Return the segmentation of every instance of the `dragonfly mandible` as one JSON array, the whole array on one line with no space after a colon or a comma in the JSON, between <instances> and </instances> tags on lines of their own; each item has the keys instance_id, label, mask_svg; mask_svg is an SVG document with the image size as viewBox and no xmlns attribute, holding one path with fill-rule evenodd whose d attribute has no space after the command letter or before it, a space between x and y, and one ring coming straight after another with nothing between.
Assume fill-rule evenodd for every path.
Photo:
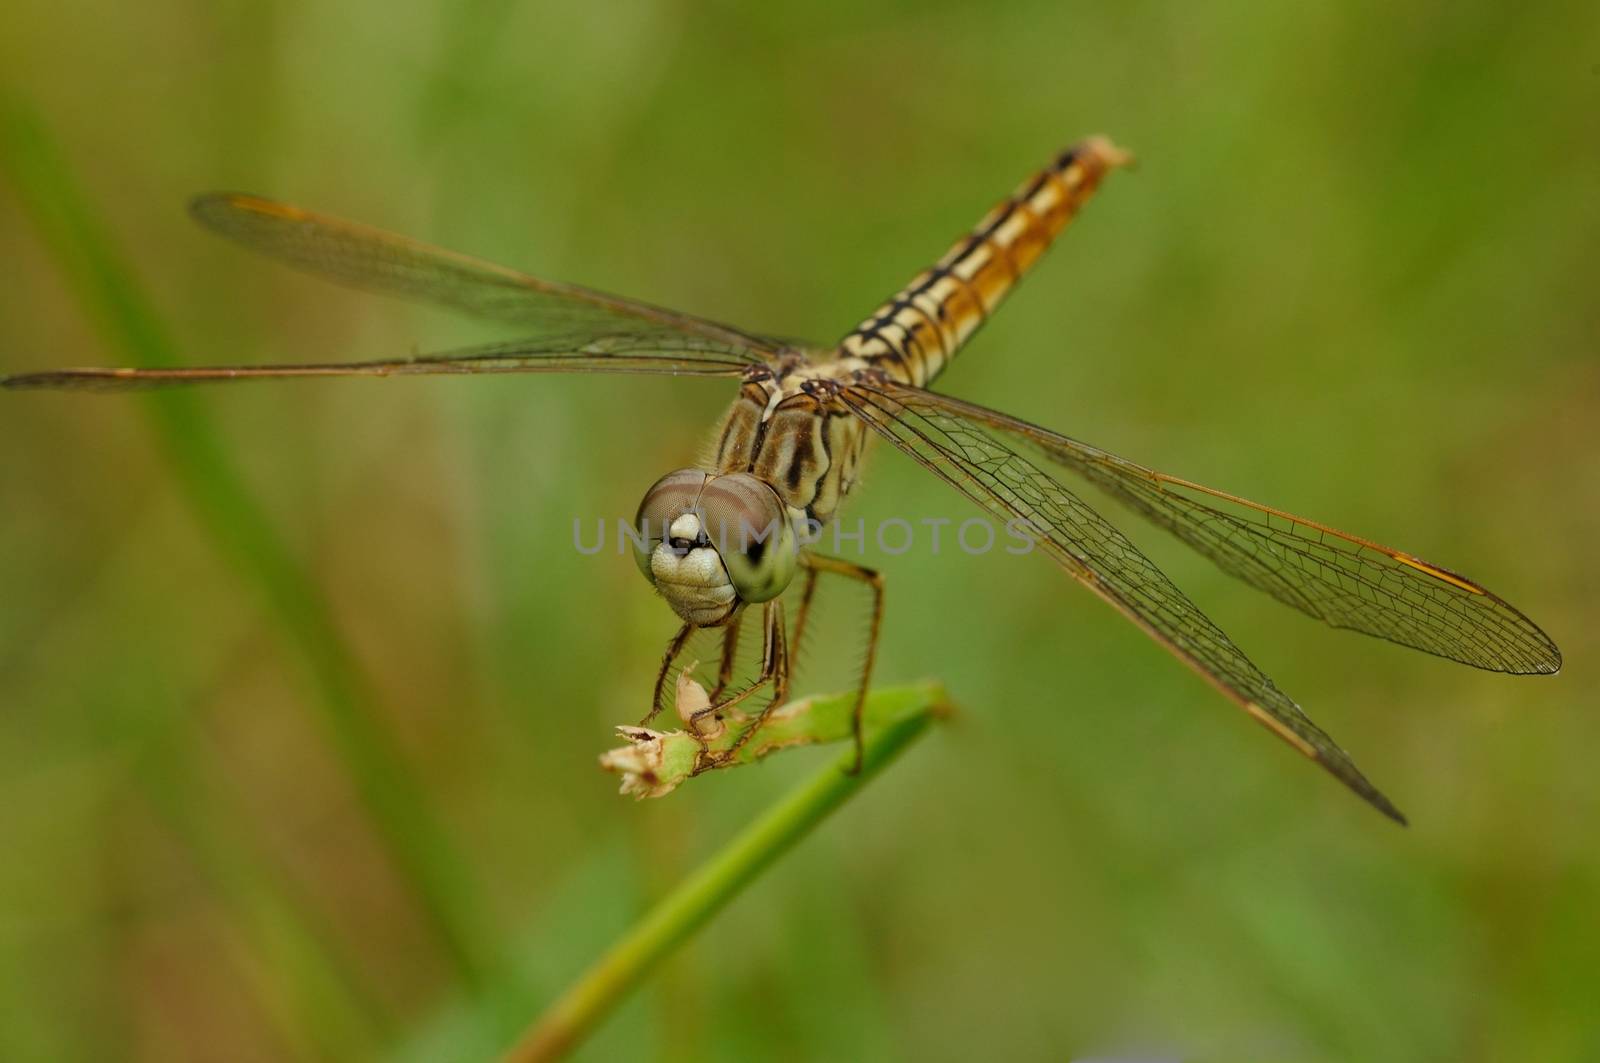
<instances>
[{"instance_id":1,"label":"dragonfly mandible","mask_svg":"<svg viewBox=\"0 0 1600 1063\"><path fill-rule=\"evenodd\" d=\"M992 209L972 231L832 347L801 345L576 285L554 282L379 230L245 194L211 194L194 200L191 214L205 226L269 257L356 287L418 299L528 329L523 339L402 359L286 365L52 370L0 378L8 389L107 389L282 378L560 372L638 373L732 378L740 385L708 466L669 473L649 489L638 511L637 565L682 621L657 672L648 720L661 710L668 677L692 634L708 627L725 631L719 681L702 713L723 715L758 693L769 700L743 732L746 739L788 695L791 653L783 597L798 577L793 645L802 639L819 579L859 580L871 589L872 611L856 703L856 741L883 618L884 579L877 571L813 551L797 529L827 523L853 488L868 438L881 438L997 518L1021 522L1049 558L1260 722L1389 817L1406 820L1331 738L1123 534L1068 488L1059 474L1069 471L1173 534L1230 574L1315 618L1487 670L1521 674L1557 672L1562 660L1554 642L1524 614L1473 580L1403 551L1143 466L1039 426L929 389L936 377L995 310L1111 172L1130 158L1105 138L1092 137L1061 153ZM729 692L739 619L759 606L762 641L759 674L739 691Z\"/></svg>"}]
</instances>

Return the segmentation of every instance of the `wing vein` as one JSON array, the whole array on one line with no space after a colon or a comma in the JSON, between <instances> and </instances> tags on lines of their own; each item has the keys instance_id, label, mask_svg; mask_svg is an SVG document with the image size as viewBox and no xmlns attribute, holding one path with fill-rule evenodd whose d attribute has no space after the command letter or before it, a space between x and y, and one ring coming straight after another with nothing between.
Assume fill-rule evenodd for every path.
<instances>
[{"instance_id":1,"label":"wing vein","mask_svg":"<svg viewBox=\"0 0 1600 1063\"><path fill-rule=\"evenodd\" d=\"M1046 553L1073 577L1116 608L1159 643L1299 751L1316 761L1362 798L1401 823L1404 817L1364 776L1345 753L1149 560L1120 532L1064 486L995 437L991 428L941 406L942 396L900 386L859 383L845 389L840 398L848 408L906 454L990 512L1024 522Z\"/></svg>"}]
</instances>

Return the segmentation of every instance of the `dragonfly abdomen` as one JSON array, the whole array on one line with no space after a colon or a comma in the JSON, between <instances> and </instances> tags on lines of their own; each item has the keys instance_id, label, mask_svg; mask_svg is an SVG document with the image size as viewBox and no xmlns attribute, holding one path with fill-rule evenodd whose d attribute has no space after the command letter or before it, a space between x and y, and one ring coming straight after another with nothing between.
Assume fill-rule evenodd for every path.
<instances>
[{"instance_id":1,"label":"dragonfly abdomen","mask_svg":"<svg viewBox=\"0 0 1600 1063\"><path fill-rule=\"evenodd\" d=\"M935 265L923 271L840 342L840 354L860 358L901 381L922 387L930 383L998 306L1092 194L1108 171L1129 161L1129 156L1103 138L1093 137L1071 147L986 214L971 233L956 243Z\"/></svg>"}]
</instances>

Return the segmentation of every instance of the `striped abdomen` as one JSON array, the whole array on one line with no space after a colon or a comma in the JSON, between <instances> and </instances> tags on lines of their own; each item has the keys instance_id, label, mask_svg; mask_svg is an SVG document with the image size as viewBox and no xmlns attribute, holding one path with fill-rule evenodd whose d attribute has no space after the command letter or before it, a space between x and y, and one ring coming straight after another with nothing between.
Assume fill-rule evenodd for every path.
<instances>
[{"instance_id":1,"label":"striped abdomen","mask_svg":"<svg viewBox=\"0 0 1600 1063\"><path fill-rule=\"evenodd\" d=\"M975 229L841 341L840 354L860 357L903 381L922 387L929 383L994 310L1093 193L1107 171L1130 160L1106 139L1095 137L1071 147L987 214Z\"/></svg>"}]
</instances>

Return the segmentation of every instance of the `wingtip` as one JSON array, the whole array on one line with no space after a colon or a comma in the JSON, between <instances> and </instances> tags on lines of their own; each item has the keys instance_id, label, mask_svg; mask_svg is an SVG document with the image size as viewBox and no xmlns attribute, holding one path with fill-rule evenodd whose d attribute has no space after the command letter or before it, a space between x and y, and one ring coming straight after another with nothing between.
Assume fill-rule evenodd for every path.
<instances>
[{"instance_id":1,"label":"wingtip","mask_svg":"<svg viewBox=\"0 0 1600 1063\"><path fill-rule=\"evenodd\" d=\"M202 218L207 207L215 203L232 198L233 193L214 191L192 195L186 202L187 213L194 218Z\"/></svg>"},{"instance_id":2,"label":"wingtip","mask_svg":"<svg viewBox=\"0 0 1600 1063\"><path fill-rule=\"evenodd\" d=\"M1370 806L1384 816L1402 827L1409 827L1409 819L1383 792L1379 790L1351 764L1343 765L1347 770L1339 770L1326 759L1319 757L1317 762L1331 773L1352 792Z\"/></svg>"},{"instance_id":3,"label":"wingtip","mask_svg":"<svg viewBox=\"0 0 1600 1063\"><path fill-rule=\"evenodd\" d=\"M1399 808L1361 772L1343 751L1337 751L1330 757L1328 751L1320 750L1310 756L1318 765L1341 782L1353 793L1386 817L1403 827L1409 827L1409 820Z\"/></svg>"},{"instance_id":4,"label":"wingtip","mask_svg":"<svg viewBox=\"0 0 1600 1063\"><path fill-rule=\"evenodd\" d=\"M1380 812L1403 828L1409 828L1409 821L1407 816L1384 797L1381 802L1372 802Z\"/></svg>"},{"instance_id":5,"label":"wingtip","mask_svg":"<svg viewBox=\"0 0 1600 1063\"><path fill-rule=\"evenodd\" d=\"M0 389L20 391L77 391L114 390L134 386L138 383L136 372L127 370L90 368L69 368L0 376Z\"/></svg>"},{"instance_id":6,"label":"wingtip","mask_svg":"<svg viewBox=\"0 0 1600 1063\"><path fill-rule=\"evenodd\" d=\"M247 197L240 193L220 190L197 194L191 197L186 204L186 209L190 218L199 223L209 227L215 214L219 208L228 208Z\"/></svg>"},{"instance_id":7,"label":"wingtip","mask_svg":"<svg viewBox=\"0 0 1600 1063\"><path fill-rule=\"evenodd\" d=\"M1473 663L1480 667L1487 667L1492 670L1514 675L1556 675L1564 668L1564 657L1558 646L1544 632L1534 629L1540 638L1538 650L1521 659L1505 661L1495 661L1488 664Z\"/></svg>"},{"instance_id":8,"label":"wingtip","mask_svg":"<svg viewBox=\"0 0 1600 1063\"><path fill-rule=\"evenodd\" d=\"M292 220L303 218L306 214L302 209L270 198L251 193L221 190L202 193L194 196L189 200L188 208L191 215L203 221L207 220L212 209L219 207L234 212L242 211Z\"/></svg>"},{"instance_id":9,"label":"wingtip","mask_svg":"<svg viewBox=\"0 0 1600 1063\"><path fill-rule=\"evenodd\" d=\"M1405 814L1383 793L1350 764L1349 767L1354 776L1353 778L1339 771L1332 772L1355 793L1380 813L1402 827L1409 827L1409 821ZM1319 759L1324 767L1330 767L1326 761Z\"/></svg>"}]
</instances>

